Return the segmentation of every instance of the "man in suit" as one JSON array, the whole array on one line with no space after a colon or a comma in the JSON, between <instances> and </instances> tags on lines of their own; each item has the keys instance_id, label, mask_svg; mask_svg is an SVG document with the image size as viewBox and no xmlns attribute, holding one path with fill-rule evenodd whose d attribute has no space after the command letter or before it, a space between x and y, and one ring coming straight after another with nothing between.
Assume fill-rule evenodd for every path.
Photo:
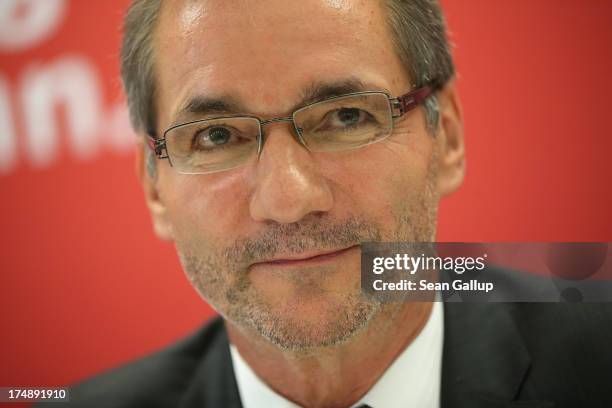
<instances>
[{"instance_id":1,"label":"man in suit","mask_svg":"<svg viewBox=\"0 0 612 408\"><path fill-rule=\"evenodd\" d=\"M188 280L221 316L192 337L160 353L90 381L72 390L73 404L82 406L257 407L346 407L357 405L380 407L524 406L602 406L609 393L601 387L611 375L606 347L612 337L610 311L592 307L485 304L444 304L440 302L381 302L360 295L360 243L368 241L434 241L439 198L458 189L465 173L462 116L442 13L434 0L303 0L299 1L135 0L127 16L122 54L122 73L134 126L143 139L139 162L141 180L157 236L174 242Z\"/></svg>"}]
</instances>

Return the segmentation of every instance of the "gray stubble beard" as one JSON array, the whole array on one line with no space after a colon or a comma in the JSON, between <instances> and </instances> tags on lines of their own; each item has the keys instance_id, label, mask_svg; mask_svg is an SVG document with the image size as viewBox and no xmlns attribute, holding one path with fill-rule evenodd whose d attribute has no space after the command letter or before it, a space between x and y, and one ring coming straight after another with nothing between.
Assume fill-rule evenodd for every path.
<instances>
[{"instance_id":1,"label":"gray stubble beard","mask_svg":"<svg viewBox=\"0 0 612 408\"><path fill-rule=\"evenodd\" d=\"M435 238L438 199L435 186L437 174L435 147L424 190L412 209L404 204L395 210L396 230L391 237L385 237L380 228L355 217L338 224L326 225L321 222L298 224L279 225L255 238L242 238L230 247L209 250L205 256L197 255L204 246L192 243L177 242L177 251L187 277L202 297L224 318L248 336L254 332L273 345L297 355L307 355L326 347L334 347L345 343L367 328L374 319L392 321L402 305L397 303L385 303L365 297L359 288L348 293L341 304L335 310L335 315L319 328L313 328L272 312L270 306L253 287L249 280L248 267L252 262L266 258L280 252L297 252L314 248L340 248L363 242L376 242L384 239L402 242L429 242ZM234 275L228 287L228 270ZM199 251L191 250L195 246Z\"/></svg>"}]
</instances>

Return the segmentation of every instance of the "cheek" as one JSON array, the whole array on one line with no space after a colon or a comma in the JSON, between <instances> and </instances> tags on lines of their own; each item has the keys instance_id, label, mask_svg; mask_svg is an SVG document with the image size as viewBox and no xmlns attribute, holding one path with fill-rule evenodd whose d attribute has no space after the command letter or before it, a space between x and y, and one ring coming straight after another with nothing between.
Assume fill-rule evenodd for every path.
<instances>
[{"instance_id":1,"label":"cheek","mask_svg":"<svg viewBox=\"0 0 612 408\"><path fill-rule=\"evenodd\" d=\"M248 217L248 207L247 190L244 176L236 172L227 172L222 175L172 175L164 186L162 199L166 205L168 220L172 226L174 236L177 241L206 240L212 240L217 244L226 245L233 242L230 235L235 235L239 228L245 226L244 217Z\"/></svg>"},{"instance_id":2,"label":"cheek","mask_svg":"<svg viewBox=\"0 0 612 408\"><path fill-rule=\"evenodd\" d=\"M344 153L329 163L333 163L330 178L337 181L334 187L340 206L348 209L356 215L360 215L372 220L387 228L392 228L397 219L397 214L411 208L417 208L422 202L427 188L433 147L432 141L427 133L411 134L406 137L391 138L359 150Z\"/></svg>"}]
</instances>

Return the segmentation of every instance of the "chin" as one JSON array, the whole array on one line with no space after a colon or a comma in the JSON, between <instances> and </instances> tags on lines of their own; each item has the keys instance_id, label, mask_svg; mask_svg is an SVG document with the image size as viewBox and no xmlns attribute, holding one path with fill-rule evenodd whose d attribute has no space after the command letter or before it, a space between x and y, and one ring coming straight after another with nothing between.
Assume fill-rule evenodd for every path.
<instances>
[{"instance_id":1,"label":"chin","mask_svg":"<svg viewBox=\"0 0 612 408\"><path fill-rule=\"evenodd\" d=\"M240 313L236 316L227 316L239 327L246 327L254 331L266 340L281 349L298 353L307 353L323 347L332 347L346 343L361 331L365 329L380 309L380 303L364 300L358 295L348 295L340 301L313 297L297 299L281 304L272 305L260 302L251 305L247 313Z\"/></svg>"}]
</instances>

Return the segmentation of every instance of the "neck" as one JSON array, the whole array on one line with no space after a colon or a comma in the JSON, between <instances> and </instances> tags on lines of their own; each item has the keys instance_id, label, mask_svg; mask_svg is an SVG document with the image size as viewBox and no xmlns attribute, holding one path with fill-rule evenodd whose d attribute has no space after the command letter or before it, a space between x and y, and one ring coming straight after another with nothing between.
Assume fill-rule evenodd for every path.
<instances>
[{"instance_id":1,"label":"neck","mask_svg":"<svg viewBox=\"0 0 612 408\"><path fill-rule=\"evenodd\" d=\"M383 309L374 317L367 327L346 343L337 346L320 348L308 353L298 353L281 349L267 341L252 331L240 330L230 322L226 321L229 338L236 347L242 357L261 380L282 396L304 407L338 407L349 406L359 400L377 381L396 358L416 337L425 325L430 315L432 306L432 302L410 302L408 303L388 303L383 305Z\"/></svg>"}]
</instances>

